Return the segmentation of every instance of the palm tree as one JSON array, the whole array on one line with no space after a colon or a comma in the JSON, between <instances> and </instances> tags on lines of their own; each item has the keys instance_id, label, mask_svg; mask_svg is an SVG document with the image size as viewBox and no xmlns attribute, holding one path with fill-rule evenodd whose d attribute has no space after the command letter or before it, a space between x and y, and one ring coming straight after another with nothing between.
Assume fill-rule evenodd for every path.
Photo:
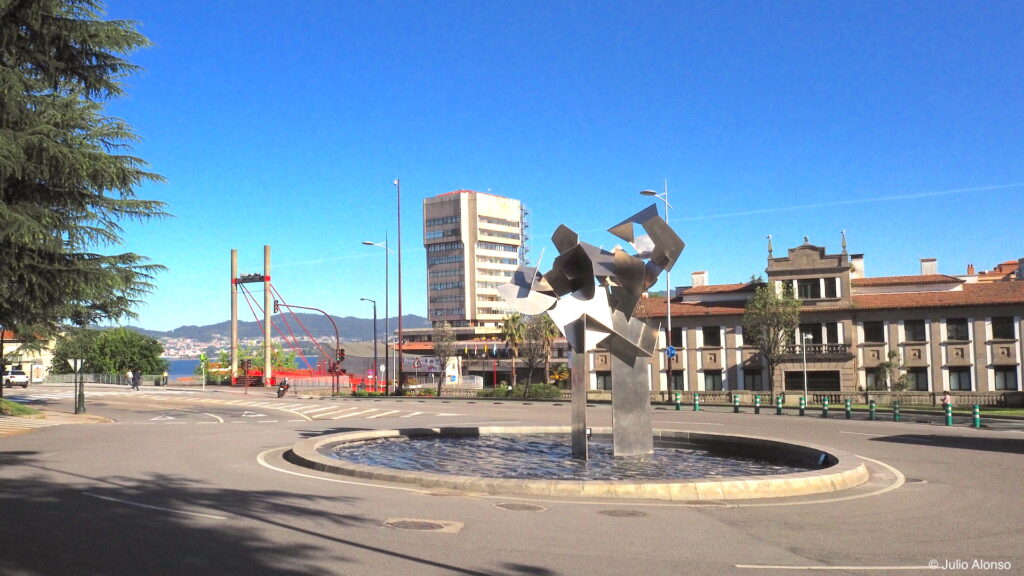
<instances>
[{"instance_id":1,"label":"palm tree","mask_svg":"<svg viewBox=\"0 0 1024 576\"><path fill-rule=\"evenodd\" d=\"M517 312L506 317L503 323L501 332L504 342L512 350L511 381L513 388L517 385L516 373L516 366L519 353L519 349L525 338L525 322L522 315Z\"/></svg>"},{"instance_id":2,"label":"palm tree","mask_svg":"<svg viewBox=\"0 0 1024 576\"><path fill-rule=\"evenodd\" d=\"M551 353L554 342L561 334L557 326L548 314L541 314L541 335L545 343L545 348L546 352L544 368L545 368L545 382L550 384L550 369Z\"/></svg>"}]
</instances>

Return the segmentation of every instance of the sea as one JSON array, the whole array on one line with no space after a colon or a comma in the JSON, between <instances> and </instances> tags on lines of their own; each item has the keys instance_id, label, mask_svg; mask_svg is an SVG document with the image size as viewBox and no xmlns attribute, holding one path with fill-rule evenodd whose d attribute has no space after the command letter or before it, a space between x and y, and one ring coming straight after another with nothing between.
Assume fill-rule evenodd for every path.
<instances>
[{"instance_id":1,"label":"sea","mask_svg":"<svg viewBox=\"0 0 1024 576\"><path fill-rule=\"evenodd\" d=\"M168 375L170 379L190 377L195 376L195 371L201 361L197 358L171 358L167 359L169 364L168 371Z\"/></svg>"}]
</instances>

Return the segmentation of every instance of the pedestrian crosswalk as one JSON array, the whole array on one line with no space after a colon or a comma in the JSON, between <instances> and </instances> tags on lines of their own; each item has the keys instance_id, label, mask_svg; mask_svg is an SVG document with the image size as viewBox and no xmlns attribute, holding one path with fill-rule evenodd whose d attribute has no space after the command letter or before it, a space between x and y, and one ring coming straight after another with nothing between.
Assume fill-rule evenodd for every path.
<instances>
[{"instance_id":1,"label":"pedestrian crosswalk","mask_svg":"<svg viewBox=\"0 0 1024 576\"><path fill-rule=\"evenodd\" d=\"M329 405L310 401L302 402L288 402L233 400L213 398L200 399L203 403L220 404L226 406L270 409L288 412L310 421L317 420L368 419L389 418L411 418L428 415L434 417L448 417L461 415L456 413L424 411L420 410L406 410L390 408L371 408L362 403L355 405L333 402Z\"/></svg>"}]
</instances>

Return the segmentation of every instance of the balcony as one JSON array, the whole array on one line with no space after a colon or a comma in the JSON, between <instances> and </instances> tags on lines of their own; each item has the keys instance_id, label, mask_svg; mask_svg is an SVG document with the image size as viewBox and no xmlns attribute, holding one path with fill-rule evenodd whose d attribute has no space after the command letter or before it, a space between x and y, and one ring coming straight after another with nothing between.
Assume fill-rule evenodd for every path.
<instances>
[{"instance_id":1,"label":"balcony","mask_svg":"<svg viewBox=\"0 0 1024 576\"><path fill-rule=\"evenodd\" d=\"M824 361L831 362L852 360L854 356L850 351L850 345L846 344L808 344L806 347L806 357L808 362L817 361L819 362ZM800 345L790 345L786 347L783 357L783 361L802 361L804 356L804 351Z\"/></svg>"}]
</instances>

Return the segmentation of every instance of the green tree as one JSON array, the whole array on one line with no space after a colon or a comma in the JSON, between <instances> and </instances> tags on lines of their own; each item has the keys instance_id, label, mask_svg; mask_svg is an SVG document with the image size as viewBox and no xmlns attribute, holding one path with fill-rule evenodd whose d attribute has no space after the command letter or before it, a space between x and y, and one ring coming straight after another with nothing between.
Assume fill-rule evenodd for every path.
<instances>
[{"instance_id":1,"label":"green tree","mask_svg":"<svg viewBox=\"0 0 1024 576\"><path fill-rule=\"evenodd\" d=\"M897 391L904 391L909 386L906 375L899 375L902 364L899 353L895 351L889 351L886 361L880 363L876 368L876 387L878 390Z\"/></svg>"},{"instance_id":2,"label":"green tree","mask_svg":"<svg viewBox=\"0 0 1024 576\"><path fill-rule=\"evenodd\" d=\"M442 369L442 373L438 383L437 396L440 397L447 370L448 362L457 355L457 342L455 332L451 324L445 321L440 324L435 324L433 339L434 353L438 358Z\"/></svg>"},{"instance_id":3,"label":"green tree","mask_svg":"<svg viewBox=\"0 0 1024 576\"><path fill-rule=\"evenodd\" d=\"M54 351L50 372L61 374L74 372L66 360L73 358L84 359L83 372L116 375L123 375L129 370L141 370L141 374L162 374L168 367L167 361L160 357L164 350L162 344L155 339L124 328L115 328L103 330L80 329L71 331L58 339Z\"/></svg>"},{"instance_id":4,"label":"green tree","mask_svg":"<svg viewBox=\"0 0 1024 576\"><path fill-rule=\"evenodd\" d=\"M506 317L502 325L501 332L503 340L512 352L511 377L513 387L517 385L516 370L516 366L519 354L520 346L523 344L525 336L525 322L524 318L520 313L516 312Z\"/></svg>"},{"instance_id":5,"label":"green tree","mask_svg":"<svg viewBox=\"0 0 1024 576\"><path fill-rule=\"evenodd\" d=\"M801 301L795 298L790 284L783 284L782 293L778 293L770 283L757 288L754 295L746 304L742 322L744 344L757 348L767 366L769 389L774 390L775 369L786 350L788 344L799 324Z\"/></svg>"},{"instance_id":6,"label":"green tree","mask_svg":"<svg viewBox=\"0 0 1024 576\"><path fill-rule=\"evenodd\" d=\"M101 320L132 316L132 309L151 288L154 274L163 268L141 256L109 249L121 245L122 221L144 221L166 215L160 202L137 199L136 187L162 178L145 170L146 162L128 153L137 136L126 122L104 115L105 102L123 94L122 80L138 69L122 56L149 43L129 21L102 21L100 0L0 0L0 264L0 325L20 335L29 334L43 338L60 333L66 324L85 326Z\"/></svg>"},{"instance_id":7,"label":"green tree","mask_svg":"<svg viewBox=\"0 0 1024 576\"><path fill-rule=\"evenodd\" d=\"M534 371L540 365L545 365L545 384L547 380L546 367L550 354L551 344L554 338L551 331L553 323L547 314L540 314L527 317L525 323L524 336L521 348L524 360L529 370L527 381L523 387L523 398L529 397ZM557 334L557 327L554 332Z\"/></svg>"}]
</instances>

